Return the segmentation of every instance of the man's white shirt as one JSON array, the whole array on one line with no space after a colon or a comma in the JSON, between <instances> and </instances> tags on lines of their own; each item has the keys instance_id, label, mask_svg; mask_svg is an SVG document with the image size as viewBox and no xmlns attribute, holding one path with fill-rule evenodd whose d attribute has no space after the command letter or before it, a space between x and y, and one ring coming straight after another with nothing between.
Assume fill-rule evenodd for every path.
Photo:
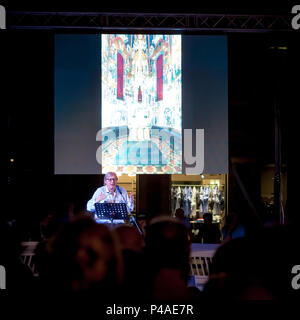
<instances>
[{"instance_id":1,"label":"man's white shirt","mask_svg":"<svg viewBox=\"0 0 300 320\"><path fill-rule=\"evenodd\" d=\"M103 193L107 197L101 201L98 202L100 203L126 203L129 211L133 211L134 207L134 202L131 202L129 197L126 191L123 187L118 186L115 191L113 195L110 192L107 187L108 186L102 186L97 189L94 193L92 197L87 203L87 210L93 212L95 212L95 206L96 200L100 194L101 193Z\"/></svg>"}]
</instances>

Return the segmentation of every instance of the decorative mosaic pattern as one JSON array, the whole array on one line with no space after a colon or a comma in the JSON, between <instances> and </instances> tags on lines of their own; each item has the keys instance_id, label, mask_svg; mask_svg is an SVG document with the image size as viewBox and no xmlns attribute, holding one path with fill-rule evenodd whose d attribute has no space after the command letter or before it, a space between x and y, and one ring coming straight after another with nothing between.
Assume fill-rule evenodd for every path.
<instances>
[{"instance_id":1,"label":"decorative mosaic pattern","mask_svg":"<svg viewBox=\"0 0 300 320\"><path fill-rule=\"evenodd\" d=\"M102 93L102 122L101 126L111 137L102 143L102 172L113 171L120 173L181 173L182 160L181 131L182 108L181 103L181 35L165 35L107 34L102 36ZM170 143L170 139L160 139L155 136L155 129L161 133L168 133L177 143ZM121 134L119 128L124 128ZM159 157L159 162L155 157Z\"/></svg>"}]
</instances>

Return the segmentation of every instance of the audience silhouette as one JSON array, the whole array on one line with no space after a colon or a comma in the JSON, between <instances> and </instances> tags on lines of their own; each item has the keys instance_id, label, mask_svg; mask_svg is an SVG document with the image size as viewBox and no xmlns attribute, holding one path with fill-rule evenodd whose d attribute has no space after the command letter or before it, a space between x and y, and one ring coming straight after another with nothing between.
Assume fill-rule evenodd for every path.
<instances>
[{"instance_id":1,"label":"audience silhouette","mask_svg":"<svg viewBox=\"0 0 300 320\"><path fill-rule=\"evenodd\" d=\"M136 227L125 224L113 227L98 223L84 213L80 213L61 224L58 230L48 229L36 250L36 266L39 277L34 277L25 265L20 262L19 257L21 248L16 232L12 227L1 228L2 243L8 240L9 244L1 257L1 264L7 268L7 285L9 289L24 292L33 291L57 298L68 297L84 297L99 302L125 302L174 301L259 300L289 299L295 296L296 292L291 285L293 266L299 264L296 257L298 239L296 227L291 225L269 225L261 228L254 234L229 238L218 246L211 265L209 279L202 292L195 287L189 287L191 239L189 230L180 219L164 215L152 219L145 228L145 236L140 234ZM219 234L214 233L206 238L209 243L218 242Z\"/></svg>"},{"instance_id":2,"label":"audience silhouette","mask_svg":"<svg viewBox=\"0 0 300 320\"><path fill-rule=\"evenodd\" d=\"M109 301L113 296L117 301L119 297L119 289L121 284L123 273L123 268L121 255L117 240L109 228L103 224L97 224L92 218L83 215L79 215L72 220L64 224L53 237L49 239L43 250L38 254L43 258L39 266L39 273L44 287L51 292L61 295L70 295L83 296L92 298L97 296L100 300Z\"/></svg>"},{"instance_id":3,"label":"audience silhouette","mask_svg":"<svg viewBox=\"0 0 300 320\"><path fill-rule=\"evenodd\" d=\"M151 220L146 230L145 245L146 264L148 267L146 271L147 277L147 283L145 283L146 296L150 299L162 301L173 300L186 300L195 298L195 291L188 288L187 282L189 277L190 267L189 263L190 251L190 239L188 230L184 224L177 219L165 216L161 216Z\"/></svg>"},{"instance_id":4,"label":"audience silhouette","mask_svg":"<svg viewBox=\"0 0 300 320\"><path fill-rule=\"evenodd\" d=\"M296 251L297 242L295 228L289 225L274 225L262 228L255 236L244 237L240 237L223 242L218 248L214 256L210 272L210 278L204 288L204 298L209 299L260 300L286 299L293 298L296 294L291 285L291 271L293 266L297 264Z\"/></svg>"},{"instance_id":5,"label":"audience silhouette","mask_svg":"<svg viewBox=\"0 0 300 320\"><path fill-rule=\"evenodd\" d=\"M113 229L118 239L121 250L123 260L124 272L122 287L123 295L123 300L128 302L137 301L143 301L143 288L144 282L143 278L148 275L145 274L144 251L144 239L137 229L138 228L128 225L122 224Z\"/></svg>"}]
</instances>

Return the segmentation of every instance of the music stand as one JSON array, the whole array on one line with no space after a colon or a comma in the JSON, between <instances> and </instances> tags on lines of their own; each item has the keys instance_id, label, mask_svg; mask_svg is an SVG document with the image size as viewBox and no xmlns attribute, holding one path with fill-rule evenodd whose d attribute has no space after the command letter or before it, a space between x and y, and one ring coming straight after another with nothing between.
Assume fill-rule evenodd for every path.
<instances>
[{"instance_id":1,"label":"music stand","mask_svg":"<svg viewBox=\"0 0 300 320\"><path fill-rule=\"evenodd\" d=\"M109 220L112 224L114 219L117 220L129 220L126 204L124 203L95 203L95 211L98 218L102 220Z\"/></svg>"}]
</instances>

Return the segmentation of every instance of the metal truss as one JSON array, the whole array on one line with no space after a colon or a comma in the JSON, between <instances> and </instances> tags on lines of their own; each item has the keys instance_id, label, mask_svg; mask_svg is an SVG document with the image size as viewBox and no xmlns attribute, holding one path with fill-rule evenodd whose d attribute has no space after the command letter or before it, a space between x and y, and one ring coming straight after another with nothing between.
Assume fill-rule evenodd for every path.
<instances>
[{"instance_id":1,"label":"metal truss","mask_svg":"<svg viewBox=\"0 0 300 320\"><path fill-rule=\"evenodd\" d=\"M27 29L50 30L70 29L85 30L101 30L140 31L163 31L214 32L228 33L235 32L288 32L293 31L291 24L291 17L282 15L268 15L224 14L185 14L129 13L85 12L20 12L12 11L7 13L7 29Z\"/></svg>"}]
</instances>

